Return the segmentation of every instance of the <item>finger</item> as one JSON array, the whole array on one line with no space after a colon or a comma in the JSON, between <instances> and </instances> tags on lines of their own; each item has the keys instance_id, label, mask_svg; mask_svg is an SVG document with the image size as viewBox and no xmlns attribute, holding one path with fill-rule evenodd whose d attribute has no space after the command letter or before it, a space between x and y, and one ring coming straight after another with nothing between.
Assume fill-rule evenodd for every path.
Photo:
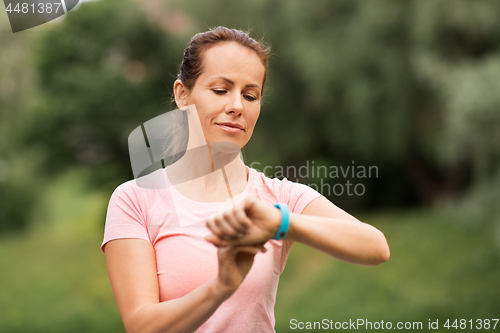
<instances>
[{"instance_id":1,"label":"finger","mask_svg":"<svg viewBox=\"0 0 500 333\"><path fill-rule=\"evenodd\" d=\"M252 246L258 249L259 249L260 252L267 252L267 250L264 245L266 243L250 244L240 244L239 245L238 240L229 240L227 241L223 241L229 246L239 247Z\"/></svg>"},{"instance_id":2,"label":"finger","mask_svg":"<svg viewBox=\"0 0 500 333\"><path fill-rule=\"evenodd\" d=\"M225 246L227 245L225 241L224 241L216 235L214 234L209 234L209 235L205 237L205 241L206 240L211 243L217 247Z\"/></svg>"},{"instance_id":3,"label":"finger","mask_svg":"<svg viewBox=\"0 0 500 333\"><path fill-rule=\"evenodd\" d=\"M225 244L223 246L235 246L254 245L261 245L265 243L266 242L262 243L262 239L260 238L254 238L258 236L247 234L240 238L227 238L229 237L222 238L222 240Z\"/></svg>"},{"instance_id":4,"label":"finger","mask_svg":"<svg viewBox=\"0 0 500 333\"><path fill-rule=\"evenodd\" d=\"M239 238L243 237L247 230L249 226L248 221L247 223L248 218L242 209L235 208L231 210L224 213L223 215L224 219L235 232L234 238Z\"/></svg>"},{"instance_id":5,"label":"finger","mask_svg":"<svg viewBox=\"0 0 500 333\"><path fill-rule=\"evenodd\" d=\"M220 238L222 238L224 234L215 221L215 218L211 218L207 220L206 224L209 230L211 231Z\"/></svg>"},{"instance_id":6,"label":"finger","mask_svg":"<svg viewBox=\"0 0 500 333\"><path fill-rule=\"evenodd\" d=\"M236 236L239 232L233 227L233 223L237 223L235 222L231 222L234 217L233 217L229 214L227 212L217 217L216 217L214 221L218 228L220 229L222 236L221 238L226 239L231 239L236 237Z\"/></svg>"},{"instance_id":7,"label":"finger","mask_svg":"<svg viewBox=\"0 0 500 333\"><path fill-rule=\"evenodd\" d=\"M235 255L241 252L243 252L251 254L256 254L260 252L265 252L265 248L264 248L260 245L245 245L243 246L229 246L230 249L229 252L231 255Z\"/></svg>"},{"instance_id":8,"label":"finger","mask_svg":"<svg viewBox=\"0 0 500 333\"><path fill-rule=\"evenodd\" d=\"M235 215L237 220L238 220L240 227L240 232L245 233L250 227L253 224L251 219L249 218L245 212L244 208L235 210Z\"/></svg>"},{"instance_id":9,"label":"finger","mask_svg":"<svg viewBox=\"0 0 500 333\"><path fill-rule=\"evenodd\" d=\"M264 244L258 244L257 246L261 251L262 252L264 253L268 251L267 250L264 246Z\"/></svg>"}]
</instances>

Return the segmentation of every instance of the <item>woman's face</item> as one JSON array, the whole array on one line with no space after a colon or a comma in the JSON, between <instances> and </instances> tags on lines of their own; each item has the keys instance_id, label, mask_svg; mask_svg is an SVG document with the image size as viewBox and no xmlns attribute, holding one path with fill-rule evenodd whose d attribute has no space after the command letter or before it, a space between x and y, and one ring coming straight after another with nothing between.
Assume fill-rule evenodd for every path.
<instances>
[{"instance_id":1,"label":"woman's face","mask_svg":"<svg viewBox=\"0 0 500 333\"><path fill-rule=\"evenodd\" d=\"M237 144L240 148L246 145L251 136L260 112L261 94L265 71L265 67L259 57L254 51L235 42L221 42L211 47L205 52L203 57L202 72L191 91L187 91L180 81L176 82L177 90L174 85L176 100L179 106L179 100L186 105L195 104L207 142L229 142Z\"/></svg>"}]
</instances>

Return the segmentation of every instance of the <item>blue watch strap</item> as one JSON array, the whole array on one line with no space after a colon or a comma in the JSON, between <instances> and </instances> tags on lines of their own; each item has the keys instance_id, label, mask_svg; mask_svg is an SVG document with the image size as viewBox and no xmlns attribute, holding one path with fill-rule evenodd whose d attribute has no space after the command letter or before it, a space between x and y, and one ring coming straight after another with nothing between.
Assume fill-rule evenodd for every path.
<instances>
[{"instance_id":1,"label":"blue watch strap","mask_svg":"<svg viewBox=\"0 0 500 333\"><path fill-rule=\"evenodd\" d=\"M274 206L280 209L281 213L281 222L278 230L276 234L273 238L273 239L277 240L284 239L286 236L288 232L289 228L289 209L287 205L283 203L279 203Z\"/></svg>"}]
</instances>

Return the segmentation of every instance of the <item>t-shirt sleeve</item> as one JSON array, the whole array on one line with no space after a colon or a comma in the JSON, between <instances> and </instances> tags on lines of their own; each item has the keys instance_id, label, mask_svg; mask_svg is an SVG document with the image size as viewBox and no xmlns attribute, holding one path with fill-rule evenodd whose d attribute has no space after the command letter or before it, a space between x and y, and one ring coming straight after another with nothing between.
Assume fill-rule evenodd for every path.
<instances>
[{"instance_id":1,"label":"t-shirt sleeve","mask_svg":"<svg viewBox=\"0 0 500 333\"><path fill-rule=\"evenodd\" d=\"M110 199L107 212L106 219L103 244L102 242L101 249L104 253L104 247L106 243L114 239L133 238L144 239L150 241L146 223L146 215L143 203L141 205L141 197L137 189L133 187L133 182L128 182L119 186L113 193Z\"/></svg>"},{"instance_id":2,"label":"t-shirt sleeve","mask_svg":"<svg viewBox=\"0 0 500 333\"><path fill-rule=\"evenodd\" d=\"M303 184L289 181L285 178L283 180L283 200L288 206L291 212L301 214L305 207L313 200L321 196L321 194L312 188L308 186ZM282 257L282 268L285 265L288 254L294 242L290 240L284 240L284 252L286 255Z\"/></svg>"},{"instance_id":3,"label":"t-shirt sleeve","mask_svg":"<svg viewBox=\"0 0 500 333\"><path fill-rule=\"evenodd\" d=\"M304 209L310 202L318 197L322 196L321 194L312 188L306 185L289 181L285 178L283 179L284 193L284 202L288 205L291 212L295 213L300 214Z\"/></svg>"}]
</instances>

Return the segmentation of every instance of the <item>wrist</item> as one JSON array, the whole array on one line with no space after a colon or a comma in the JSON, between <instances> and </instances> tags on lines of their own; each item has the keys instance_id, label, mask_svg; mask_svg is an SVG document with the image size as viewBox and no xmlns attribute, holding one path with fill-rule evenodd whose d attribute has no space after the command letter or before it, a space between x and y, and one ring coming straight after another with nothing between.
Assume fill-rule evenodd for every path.
<instances>
[{"instance_id":1,"label":"wrist","mask_svg":"<svg viewBox=\"0 0 500 333\"><path fill-rule=\"evenodd\" d=\"M290 222L289 216L290 214L288 205L284 203L279 203L274 206L280 210L281 219L280 217L280 223L277 231L273 237L273 239L278 240L284 239L287 235L289 230Z\"/></svg>"},{"instance_id":2,"label":"wrist","mask_svg":"<svg viewBox=\"0 0 500 333\"><path fill-rule=\"evenodd\" d=\"M271 212L270 215L270 224L268 239L273 239L276 235L280 227L281 223L281 219L282 217L280 209L276 207L273 207Z\"/></svg>"},{"instance_id":3,"label":"wrist","mask_svg":"<svg viewBox=\"0 0 500 333\"><path fill-rule=\"evenodd\" d=\"M296 241L299 239L297 235L297 233L300 231L297 231L298 226L297 225L298 221L297 220L298 217L300 220L300 214L298 214L290 212L289 216L290 220L290 223L288 229L288 234L286 235L286 239L294 241Z\"/></svg>"},{"instance_id":4,"label":"wrist","mask_svg":"<svg viewBox=\"0 0 500 333\"><path fill-rule=\"evenodd\" d=\"M211 292L214 297L219 300L220 300L221 303L227 299L235 292L237 288L230 287L226 285L219 280L219 278L215 278L210 281L211 283Z\"/></svg>"}]
</instances>

